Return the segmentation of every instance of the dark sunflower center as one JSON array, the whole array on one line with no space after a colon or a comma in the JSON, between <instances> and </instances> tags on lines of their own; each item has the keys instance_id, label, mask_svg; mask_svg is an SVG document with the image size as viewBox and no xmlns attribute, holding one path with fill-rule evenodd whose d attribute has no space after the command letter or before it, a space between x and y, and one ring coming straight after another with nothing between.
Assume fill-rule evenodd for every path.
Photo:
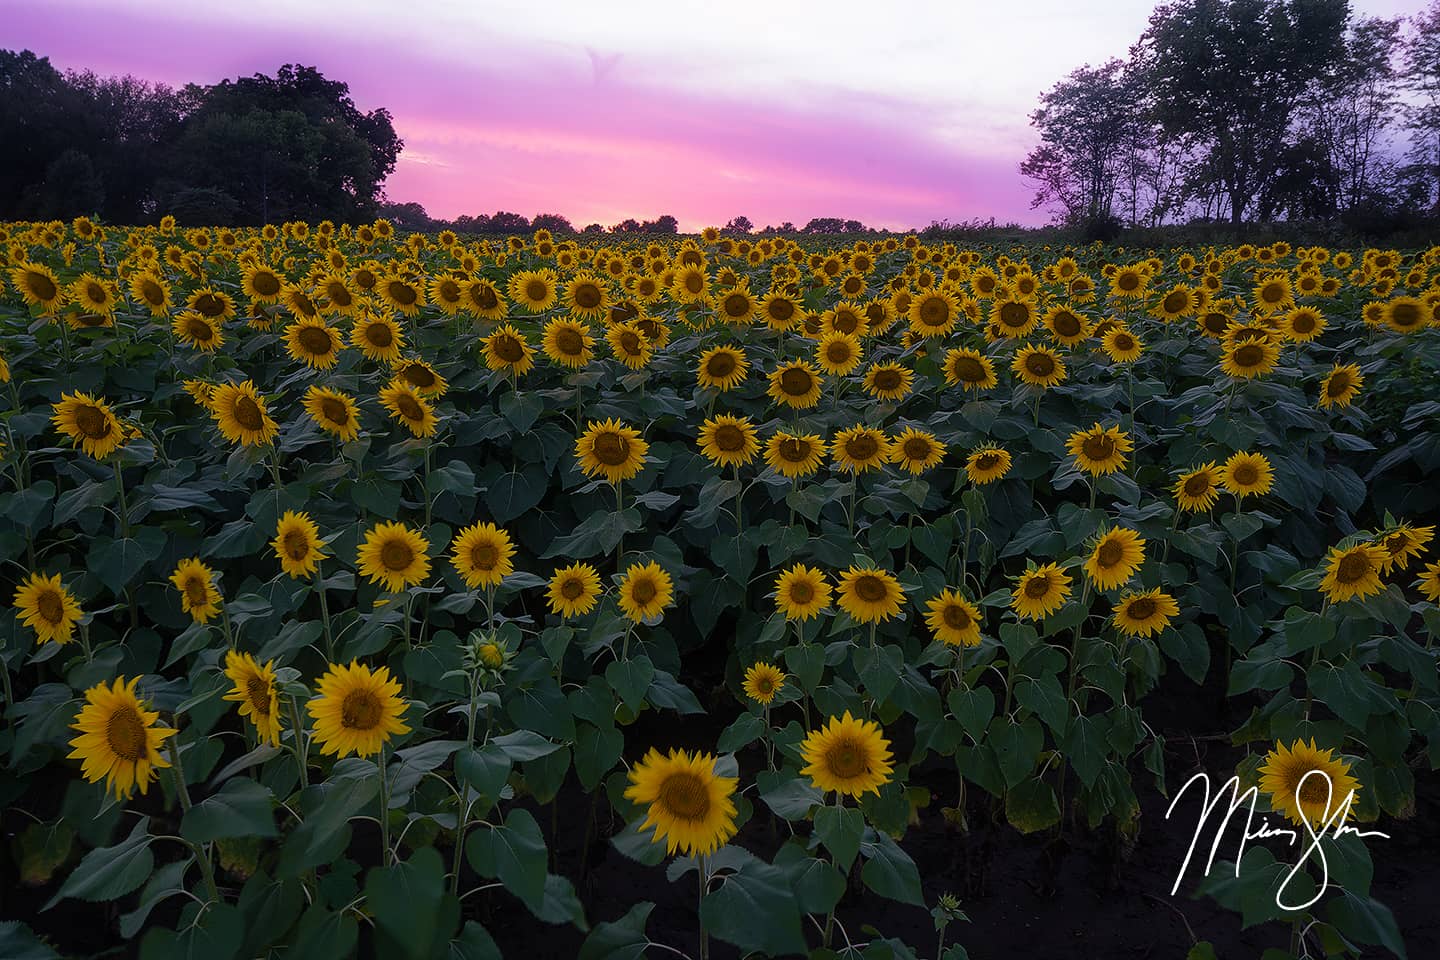
<instances>
[{"instance_id":1,"label":"dark sunflower center","mask_svg":"<svg viewBox=\"0 0 1440 960\"><path fill-rule=\"evenodd\" d=\"M573 294L576 305L584 309L594 309L600 304L603 298L601 289L595 283L581 283L574 289Z\"/></svg>"},{"instance_id":2,"label":"dark sunflower center","mask_svg":"<svg viewBox=\"0 0 1440 960\"><path fill-rule=\"evenodd\" d=\"M1391 321L1395 326L1406 327L1413 326L1419 323L1423 317L1419 309L1414 303L1402 302L1394 305L1391 310Z\"/></svg>"},{"instance_id":3,"label":"dark sunflower center","mask_svg":"<svg viewBox=\"0 0 1440 960\"><path fill-rule=\"evenodd\" d=\"M1326 388L1327 395L1332 397L1341 396L1350 388L1350 378L1348 373L1342 372L1337 372L1332 374Z\"/></svg>"},{"instance_id":4,"label":"dark sunflower center","mask_svg":"<svg viewBox=\"0 0 1440 960\"><path fill-rule=\"evenodd\" d=\"M1298 799L1304 804L1322 804L1326 802L1328 794L1325 778L1320 776L1309 776L1298 789ZM1299 776L1301 776L1310 771L1300 771Z\"/></svg>"},{"instance_id":5,"label":"dark sunflower center","mask_svg":"<svg viewBox=\"0 0 1440 960\"><path fill-rule=\"evenodd\" d=\"M1115 442L1112 437L1105 435L1092 436L1085 438L1082 444L1082 451L1086 457L1093 461L1102 462L1110 459L1116 452Z\"/></svg>"},{"instance_id":6,"label":"dark sunflower center","mask_svg":"<svg viewBox=\"0 0 1440 960\"><path fill-rule=\"evenodd\" d=\"M241 395L235 402L233 408L233 416L237 423L246 430L257 431L263 429L263 415L257 403L249 397Z\"/></svg>"},{"instance_id":7,"label":"dark sunflower center","mask_svg":"<svg viewBox=\"0 0 1440 960\"><path fill-rule=\"evenodd\" d=\"M190 338L198 342L208 342L213 339L215 332L213 327L200 316L193 316L188 319L186 329Z\"/></svg>"},{"instance_id":8,"label":"dark sunflower center","mask_svg":"<svg viewBox=\"0 0 1440 960\"><path fill-rule=\"evenodd\" d=\"M492 349L504 362L512 364L519 362L524 357L524 349L519 339L508 334L504 334L495 338L492 342Z\"/></svg>"},{"instance_id":9,"label":"dark sunflower center","mask_svg":"<svg viewBox=\"0 0 1440 960\"><path fill-rule=\"evenodd\" d=\"M261 271L256 273L252 281L252 289L261 296L273 296L279 292L281 285L277 276L267 271Z\"/></svg>"},{"instance_id":10,"label":"dark sunflower center","mask_svg":"<svg viewBox=\"0 0 1440 960\"><path fill-rule=\"evenodd\" d=\"M338 399L331 397L326 397L321 400L320 406L323 416L331 423L337 425L346 425L349 421L348 409L345 404Z\"/></svg>"},{"instance_id":11,"label":"dark sunflower center","mask_svg":"<svg viewBox=\"0 0 1440 960\"><path fill-rule=\"evenodd\" d=\"M828 361L833 365L839 366L848 363L853 355L849 344L843 340L837 340L828 345L826 353Z\"/></svg>"},{"instance_id":12,"label":"dark sunflower center","mask_svg":"<svg viewBox=\"0 0 1440 960\"><path fill-rule=\"evenodd\" d=\"M888 592L886 585L880 578L872 574L865 574L856 579L854 583L854 591L859 598L868 603L879 603L887 598Z\"/></svg>"},{"instance_id":13,"label":"dark sunflower center","mask_svg":"<svg viewBox=\"0 0 1440 960\"><path fill-rule=\"evenodd\" d=\"M488 543L482 543L474 546L470 552L470 560L473 567L478 570L486 572L494 570L499 562L500 552L494 544Z\"/></svg>"},{"instance_id":14,"label":"dark sunflower center","mask_svg":"<svg viewBox=\"0 0 1440 960\"><path fill-rule=\"evenodd\" d=\"M979 456L975 462L976 468L985 472L994 468L1000 463L1000 459L999 455L992 452L988 452Z\"/></svg>"},{"instance_id":15,"label":"dark sunflower center","mask_svg":"<svg viewBox=\"0 0 1440 960\"><path fill-rule=\"evenodd\" d=\"M1260 296L1261 300L1268 304L1275 304L1281 302L1284 298L1284 289L1282 285L1277 283L1272 283L1263 285Z\"/></svg>"},{"instance_id":16,"label":"dark sunflower center","mask_svg":"<svg viewBox=\"0 0 1440 960\"><path fill-rule=\"evenodd\" d=\"M704 289L704 279L700 274L692 272L685 277L683 283L684 287L689 294L698 294Z\"/></svg>"},{"instance_id":17,"label":"dark sunflower center","mask_svg":"<svg viewBox=\"0 0 1440 960\"><path fill-rule=\"evenodd\" d=\"M836 311L832 326L839 332L847 334L852 334L859 328L860 318L855 314L847 310Z\"/></svg>"},{"instance_id":18,"label":"dark sunflower center","mask_svg":"<svg viewBox=\"0 0 1440 960\"><path fill-rule=\"evenodd\" d=\"M1139 621L1149 620L1157 611L1157 605L1154 599L1150 597L1139 597L1130 602L1127 612L1130 618Z\"/></svg>"},{"instance_id":19,"label":"dark sunflower center","mask_svg":"<svg viewBox=\"0 0 1440 960\"><path fill-rule=\"evenodd\" d=\"M333 349L333 339L330 333L323 328L315 326L306 326L299 333L297 338L302 347L310 355L326 355Z\"/></svg>"},{"instance_id":20,"label":"dark sunflower center","mask_svg":"<svg viewBox=\"0 0 1440 960\"><path fill-rule=\"evenodd\" d=\"M115 709L107 720L106 735L109 747L122 761L133 762L137 761L146 755L147 741L145 725L138 711L133 707L126 705Z\"/></svg>"},{"instance_id":21,"label":"dark sunflower center","mask_svg":"<svg viewBox=\"0 0 1440 960\"><path fill-rule=\"evenodd\" d=\"M1138 288L1140 282L1140 278L1138 274L1131 272L1126 272L1119 275L1117 282L1119 288L1126 291L1133 291Z\"/></svg>"},{"instance_id":22,"label":"dark sunflower center","mask_svg":"<svg viewBox=\"0 0 1440 960\"><path fill-rule=\"evenodd\" d=\"M436 385L436 377L434 373L424 366L412 364L406 366L403 370L403 376L406 381L417 388L426 389Z\"/></svg>"},{"instance_id":23,"label":"dark sunflower center","mask_svg":"<svg viewBox=\"0 0 1440 960\"><path fill-rule=\"evenodd\" d=\"M98 407L91 405L82 405L75 411L75 423L82 433L90 439L100 439L109 435L112 427L110 418Z\"/></svg>"},{"instance_id":24,"label":"dark sunflower center","mask_svg":"<svg viewBox=\"0 0 1440 960\"><path fill-rule=\"evenodd\" d=\"M804 605L809 603L813 600L815 592L811 585L807 582L803 581L795 581L790 584L789 591L790 599L793 604Z\"/></svg>"},{"instance_id":25,"label":"dark sunflower center","mask_svg":"<svg viewBox=\"0 0 1440 960\"><path fill-rule=\"evenodd\" d=\"M1230 473L1231 479L1237 484L1241 486L1247 486L1255 484L1258 479L1258 471L1256 467L1248 463L1243 463L1234 468Z\"/></svg>"},{"instance_id":26,"label":"dark sunflower center","mask_svg":"<svg viewBox=\"0 0 1440 960\"><path fill-rule=\"evenodd\" d=\"M214 294L206 293L198 297L195 302L195 309L206 317L214 318L223 314L225 310L225 304L223 300Z\"/></svg>"},{"instance_id":27,"label":"dark sunflower center","mask_svg":"<svg viewBox=\"0 0 1440 960\"><path fill-rule=\"evenodd\" d=\"M371 690L354 690L346 695L341 706L341 722L343 727L355 730L367 731L375 729L380 723L383 710L379 699Z\"/></svg>"},{"instance_id":28,"label":"dark sunflower center","mask_svg":"<svg viewBox=\"0 0 1440 960\"><path fill-rule=\"evenodd\" d=\"M496 291L487 284L479 284L471 288L471 299L480 309L490 310L498 306L498 297Z\"/></svg>"},{"instance_id":29,"label":"dark sunflower center","mask_svg":"<svg viewBox=\"0 0 1440 960\"><path fill-rule=\"evenodd\" d=\"M104 287L97 283L91 282L86 285L84 291L85 297L91 304L99 306L105 304L108 298L108 294Z\"/></svg>"},{"instance_id":30,"label":"dark sunflower center","mask_svg":"<svg viewBox=\"0 0 1440 960\"><path fill-rule=\"evenodd\" d=\"M1222 333L1228 325L1229 319L1224 314L1216 312L1206 313L1203 319L1203 323L1206 330L1213 334L1218 334Z\"/></svg>"},{"instance_id":31,"label":"dark sunflower center","mask_svg":"<svg viewBox=\"0 0 1440 960\"><path fill-rule=\"evenodd\" d=\"M943 621L947 627L957 630L962 630L968 628L972 622L970 615L960 604L950 604L943 608Z\"/></svg>"},{"instance_id":32,"label":"dark sunflower center","mask_svg":"<svg viewBox=\"0 0 1440 960\"><path fill-rule=\"evenodd\" d=\"M781 388L784 393L793 397L805 396L812 389L813 381L810 373L802 368L790 367L781 374L780 381Z\"/></svg>"},{"instance_id":33,"label":"dark sunflower center","mask_svg":"<svg viewBox=\"0 0 1440 960\"><path fill-rule=\"evenodd\" d=\"M387 569L393 571L405 571L414 563L415 555L411 545L401 540L389 540L383 544L380 553L381 564Z\"/></svg>"},{"instance_id":34,"label":"dark sunflower center","mask_svg":"<svg viewBox=\"0 0 1440 960\"><path fill-rule=\"evenodd\" d=\"M39 614L46 622L54 625L62 622L64 615L64 607L63 600L58 591L52 589L41 592L36 602Z\"/></svg>"},{"instance_id":35,"label":"dark sunflower center","mask_svg":"<svg viewBox=\"0 0 1440 960\"><path fill-rule=\"evenodd\" d=\"M1012 302L1007 302L1000 307L1000 321L1002 325L1013 329L1025 327L1030 322L1030 310L1023 304ZM1057 329L1059 319L1057 316Z\"/></svg>"},{"instance_id":36,"label":"dark sunflower center","mask_svg":"<svg viewBox=\"0 0 1440 960\"><path fill-rule=\"evenodd\" d=\"M1291 321L1291 327L1295 332L1303 334L1312 332L1316 325L1315 318L1309 313L1301 312L1294 316Z\"/></svg>"},{"instance_id":37,"label":"dark sunflower center","mask_svg":"<svg viewBox=\"0 0 1440 960\"><path fill-rule=\"evenodd\" d=\"M900 388L903 381L900 373L892 369L883 369L876 372L873 379L875 388L882 391L892 391Z\"/></svg>"},{"instance_id":38,"label":"dark sunflower center","mask_svg":"<svg viewBox=\"0 0 1440 960\"><path fill-rule=\"evenodd\" d=\"M383 349L391 346L394 341L393 332L387 323L373 323L366 328L366 338L372 346Z\"/></svg>"},{"instance_id":39,"label":"dark sunflower center","mask_svg":"<svg viewBox=\"0 0 1440 960\"><path fill-rule=\"evenodd\" d=\"M1165 312L1173 314L1181 312L1189 306L1189 298L1188 294L1178 291L1167 294L1163 301L1162 307Z\"/></svg>"},{"instance_id":40,"label":"dark sunflower center","mask_svg":"<svg viewBox=\"0 0 1440 960\"><path fill-rule=\"evenodd\" d=\"M826 754L826 765L833 776L839 779L846 780L860 776L867 768L866 752L861 745L850 740L841 740L830 747Z\"/></svg>"},{"instance_id":41,"label":"dark sunflower center","mask_svg":"<svg viewBox=\"0 0 1440 960\"><path fill-rule=\"evenodd\" d=\"M808 459L811 453L810 442L797 438L786 438L779 444L779 451L782 458L793 463L802 463Z\"/></svg>"},{"instance_id":42,"label":"dark sunflower center","mask_svg":"<svg viewBox=\"0 0 1440 960\"><path fill-rule=\"evenodd\" d=\"M984 368L980 361L972 357L963 356L956 359L953 364L953 370L958 380L967 383L976 383L986 380Z\"/></svg>"},{"instance_id":43,"label":"dark sunflower center","mask_svg":"<svg viewBox=\"0 0 1440 960\"><path fill-rule=\"evenodd\" d=\"M1128 352L1134 348L1135 342L1133 338L1129 334L1119 333L1113 339L1113 345L1116 350L1122 352Z\"/></svg>"},{"instance_id":44,"label":"dark sunflower center","mask_svg":"<svg viewBox=\"0 0 1440 960\"><path fill-rule=\"evenodd\" d=\"M568 356L576 356L583 352L583 339L580 333L572 328L564 327L556 331L554 342L559 352Z\"/></svg>"},{"instance_id":45,"label":"dark sunflower center","mask_svg":"<svg viewBox=\"0 0 1440 960\"><path fill-rule=\"evenodd\" d=\"M1098 565L1103 568L1109 568L1117 565L1123 560L1125 552L1123 545L1115 539L1107 539L1098 547L1097 556Z\"/></svg>"},{"instance_id":46,"label":"dark sunflower center","mask_svg":"<svg viewBox=\"0 0 1440 960\"><path fill-rule=\"evenodd\" d=\"M267 717L270 713L270 685L263 677L253 675L246 680L246 696L255 713Z\"/></svg>"},{"instance_id":47,"label":"dark sunflower center","mask_svg":"<svg viewBox=\"0 0 1440 960\"><path fill-rule=\"evenodd\" d=\"M654 600L658 592L656 584L648 576L637 579L631 586L630 591L632 599L639 605L645 605Z\"/></svg>"},{"instance_id":48,"label":"dark sunflower center","mask_svg":"<svg viewBox=\"0 0 1440 960\"><path fill-rule=\"evenodd\" d=\"M1244 369L1258 366L1264 361L1265 353L1263 348L1253 343L1248 343L1236 350L1234 354L1236 364Z\"/></svg>"},{"instance_id":49,"label":"dark sunflower center","mask_svg":"<svg viewBox=\"0 0 1440 960\"><path fill-rule=\"evenodd\" d=\"M573 601L582 596L584 592L584 584L579 578L571 578L564 581L560 588L560 592L563 597L568 600Z\"/></svg>"},{"instance_id":50,"label":"dark sunflower center","mask_svg":"<svg viewBox=\"0 0 1440 960\"><path fill-rule=\"evenodd\" d=\"M140 292L143 299L149 304L153 306L158 306L164 303L165 297L165 290L157 283L150 280L145 280L140 287Z\"/></svg>"},{"instance_id":51,"label":"dark sunflower center","mask_svg":"<svg viewBox=\"0 0 1440 960\"><path fill-rule=\"evenodd\" d=\"M640 338L633 331L622 331L618 338L624 352L629 355L637 355L643 352L641 348Z\"/></svg>"},{"instance_id":52,"label":"dark sunflower center","mask_svg":"<svg viewBox=\"0 0 1440 960\"><path fill-rule=\"evenodd\" d=\"M303 530L293 529L286 532L282 540L282 545L285 553L293 561L302 561L309 555L310 549L309 539Z\"/></svg>"},{"instance_id":53,"label":"dark sunflower center","mask_svg":"<svg viewBox=\"0 0 1440 960\"><path fill-rule=\"evenodd\" d=\"M1361 549L1347 554L1341 559L1337 569L1336 578L1340 583L1349 584L1359 582L1372 573L1372 567L1368 554Z\"/></svg>"},{"instance_id":54,"label":"dark sunflower center","mask_svg":"<svg viewBox=\"0 0 1440 960\"><path fill-rule=\"evenodd\" d=\"M783 299L778 299L770 302L768 309L769 314L774 320L782 322L788 321L793 317L795 310L795 305L790 301Z\"/></svg>"},{"instance_id":55,"label":"dark sunflower center","mask_svg":"<svg viewBox=\"0 0 1440 960\"><path fill-rule=\"evenodd\" d=\"M392 281L387 288L390 297L397 303L403 306L409 306L415 303L418 298L417 292L412 287L405 283L396 281Z\"/></svg>"},{"instance_id":56,"label":"dark sunflower center","mask_svg":"<svg viewBox=\"0 0 1440 960\"><path fill-rule=\"evenodd\" d=\"M1050 591L1050 577L1048 573L1030 577L1026 582L1023 591L1026 597L1033 599L1039 599L1045 597Z\"/></svg>"},{"instance_id":57,"label":"dark sunflower center","mask_svg":"<svg viewBox=\"0 0 1440 960\"><path fill-rule=\"evenodd\" d=\"M711 806L709 791L704 781L694 774L687 772L676 772L666 777L660 787L658 799L663 808L672 816L679 819L697 821L704 820L709 813Z\"/></svg>"},{"instance_id":58,"label":"dark sunflower center","mask_svg":"<svg viewBox=\"0 0 1440 960\"><path fill-rule=\"evenodd\" d=\"M875 457L878 452L879 446L874 437L868 434L863 434L847 439L845 446L846 453L852 460L863 463Z\"/></svg>"},{"instance_id":59,"label":"dark sunflower center","mask_svg":"<svg viewBox=\"0 0 1440 960\"><path fill-rule=\"evenodd\" d=\"M732 424L722 424L715 430L713 438L716 446L719 450L726 452L735 452L744 448L746 437L743 431L738 427Z\"/></svg>"},{"instance_id":60,"label":"dark sunflower center","mask_svg":"<svg viewBox=\"0 0 1440 960\"><path fill-rule=\"evenodd\" d=\"M937 327L945 325L949 318L949 307L945 300L938 296L931 296L922 301L918 313L921 323L926 326Z\"/></svg>"},{"instance_id":61,"label":"dark sunflower center","mask_svg":"<svg viewBox=\"0 0 1440 960\"><path fill-rule=\"evenodd\" d=\"M750 302L744 295L736 293L732 293L723 300L723 309L727 316L733 318L743 317L750 311Z\"/></svg>"},{"instance_id":62,"label":"dark sunflower center","mask_svg":"<svg viewBox=\"0 0 1440 960\"><path fill-rule=\"evenodd\" d=\"M1054 373L1055 367L1055 361L1046 353L1032 353L1027 355L1024 364L1026 370L1035 377L1048 377Z\"/></svg>"},{"instance_id":63,"label":"dark sunflower center","mask_svg":"<svg viewBox=\"0 0 1440 960\"><path fill-rule=\"evenodd\" d=\"M437 291L441 299L448 303L453 304L458 302L460 294L459 285L453 280L448 279L441 282L438 286Z\"/></svg>"},{"instance_id":64,"label":"dark sunflower center","mask_svg":"<svg viewBox=\"0 0 1440 960\"><path fill-rule=\"evenodd\" d=\"M184 590L185 596L191 607L204 606L208 601L208 591L206 581L200 575L194 575L185 581Z\"/></svg>"},{"instance_id":65,"label":"dark sunflower center","mask_svg":"<svg viewBox=\"0 0 1440 960\"><path fill-rule=\"evenodd\" d=\"M629 452L629 444L626 438L616 433L606 432L596 437L593 444L594 455L599 462L607 466L615 467L623 464L627 461Z\"/></svg>"},{"instance_id":66,"label":"dark sunflower center","mask_svg":"<svg viewBox=\"0 0 1440 960\"><path fill-rule=\"evenodd\" d=\"M1184 481L1183 488L1186 495L1193 498L1202 496L1210 490L1211 483L1207 475L1202 473L1191 476Z\"/></svg>"},{"instance_id":67,"label":"dark sunflower center","mask_svg":"<svg viewBox=\"0 0 1440 960\"><path fill-rule=\"evenodd\" d=\"M922 437L911 437L904 443L902 448L905 457L910 460L919 461L927 460L931 456L932 448L930 442Z\"/></svg>"},{"instance_id":68,"label":"dark sunflower center","mask_svg":"<svg viewBox=\"0 0 1440 960\"><path fill-rule=\"evenodd\" d=\"M713 354L707 362L707 373L712 379L722 380L729 377L736 370L736 362L733 355L724 352Z\"/></svg>"}]
</instances>

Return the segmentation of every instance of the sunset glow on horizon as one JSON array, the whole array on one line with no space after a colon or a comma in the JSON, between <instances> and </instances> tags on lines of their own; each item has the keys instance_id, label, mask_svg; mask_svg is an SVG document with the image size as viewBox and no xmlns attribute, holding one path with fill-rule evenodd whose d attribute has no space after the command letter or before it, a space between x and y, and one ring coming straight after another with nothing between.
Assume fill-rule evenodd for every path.
<instances>
[{"instance_id":1,"label":"sunset glow on horizon","mask_svg":"<svg viewBox=\"0 0 1440 960\"><path fill-rule=\"evenodd\" d=\"M640 3L572 5L504 2L469 5L437 0L298 5L269 0L230 5L124 0L0 0L0 47L32 50L60 68L130 75L174 85L275 71L283 63L307 64L348 85L359 108L387 107L406 146L385 188L392 202L417 201L438 218L497 211L560 213L578 226L671 214L689 231L745 214L758 226L835 215L890 229L920 228L937 219L1044 223L1047 211L1030 209L1031 190L1016 168L1036 140L1027 119L1040 93L1077 66L1121 56L1143 29L1153 4L1147 1L1024 4L924 3L891 10L874 5ZM1357 2L1358 14L1391 16L1414 13L1420 2Z\"/></svg>"}]
</instances>

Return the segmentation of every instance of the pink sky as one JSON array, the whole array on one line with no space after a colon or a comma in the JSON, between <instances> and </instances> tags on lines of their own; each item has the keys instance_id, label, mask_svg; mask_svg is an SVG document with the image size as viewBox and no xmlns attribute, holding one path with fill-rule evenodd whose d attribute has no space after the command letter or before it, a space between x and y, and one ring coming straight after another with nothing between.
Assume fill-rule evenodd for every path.
<instances>
[{"instance_id":1,"label":"pink sky","mask_svg":"<svg viewBox=\"0 0 1440 960\"><path fill-rule=\"evenodd\" d=\"M0 0L0 47L32 49L59 67L131 74L176 85L272 71L283 62L304 63L348 84L360 109L386 106L406 147L385 189L393 201L417 200L437 217L504 210L563 213L578 225L671 213L689 231L744 213L758 225L835 215L889 228L920 227L938 218L1044 222L1015 167L1035 140L1026 119L1039 93L1077 65L1122 55L1144 27L1151 5L1147 0L1050 0L1013 5L954 0L901 6L824 4L638 0L575 4L527 0L306 3L264 0L219 4L150 0ZM1414 14L1420 1L1372 0L1356 5L1367 14Z\"/></svg>"}]
</instances>

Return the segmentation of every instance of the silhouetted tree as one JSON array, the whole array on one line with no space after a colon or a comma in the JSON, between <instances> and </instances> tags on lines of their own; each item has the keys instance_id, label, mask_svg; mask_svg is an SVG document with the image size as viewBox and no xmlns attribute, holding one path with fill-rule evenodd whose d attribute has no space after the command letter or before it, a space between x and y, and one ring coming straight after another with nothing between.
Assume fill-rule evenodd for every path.
<instances>
[{"instance_id":1,"label":"silhouetted tree","mask_svg":"<svg viewBox=\"0 0 1440 960\"><path fill-rule=\"evenodd\" d=\"M724 225L723 231L731 233L748 234L753 230L754 226L751 220L747 217L741 215L732 218Z\"/></svg>"},{"instance_id":2,"label":"silhouetted tree","mask_svg":"<svg viewBox=\"0 0 1440 960\"><path fill-rule=\"evenodd\" d=\"M553 234L562 233L575 233L575 229L566 217L556 214L537 214L530 222L530 228L534 230L547 229Z\"/></svg>"}]
</instances>

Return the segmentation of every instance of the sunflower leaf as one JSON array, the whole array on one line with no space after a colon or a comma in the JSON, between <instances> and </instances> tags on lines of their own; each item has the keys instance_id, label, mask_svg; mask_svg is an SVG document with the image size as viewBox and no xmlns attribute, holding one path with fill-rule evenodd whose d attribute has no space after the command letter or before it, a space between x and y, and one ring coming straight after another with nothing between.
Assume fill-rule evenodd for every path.
<instances>
[{"instance_id":1,"label":"sunflower leaf","mask_svg":"<svg viewBox=\"0 0 1440 960\"><path fill-rule=\"evenodd\" d=\"M154 857L149 847L152 839L148 833L149 817L142 817L136 823L130 834L117 845L91 850L69 875L59 891L41 909L48 910L63 899L72 898L94 902L114 900L139 888L151 875L154 865Z\"/></svg>"}]
</instances>

